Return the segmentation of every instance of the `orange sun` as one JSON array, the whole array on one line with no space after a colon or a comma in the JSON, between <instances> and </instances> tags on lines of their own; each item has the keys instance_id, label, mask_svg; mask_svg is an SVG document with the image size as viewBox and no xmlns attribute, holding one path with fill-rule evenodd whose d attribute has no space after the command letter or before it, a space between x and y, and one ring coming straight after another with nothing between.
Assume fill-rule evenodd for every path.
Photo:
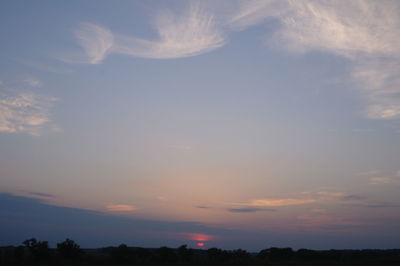
<instances>
[{"instance_id":1,"label":"orange sun","mask_svg":"<svg viewBox=\"0 0 400 266\"><path fill-rule=\"evenodd\" d=\"M203 247L206 245L202 242L198 242L197 245L199 247Z\"/></svg>"}]
</instances>

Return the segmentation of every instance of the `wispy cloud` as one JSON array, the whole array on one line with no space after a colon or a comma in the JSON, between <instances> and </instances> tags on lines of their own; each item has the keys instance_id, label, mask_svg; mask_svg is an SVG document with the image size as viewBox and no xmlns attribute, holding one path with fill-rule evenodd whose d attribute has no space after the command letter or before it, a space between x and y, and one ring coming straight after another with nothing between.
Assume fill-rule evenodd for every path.
<instances>
[{"instance_id":1,"label":"wispy cloud","mask_svg":"<svg viewBox=\"0 0 400 266\"><path fill-rule=\"evenodd\" d=\"M400 119L400 53L400 18L398 14L400 6L398 1L390 0L375 1L371 0L359 0L347 2L340 1L312 0L226 0L218 3L229 10L222 9L220 5L210 1L188 1L187 7L181 10L161 10L154 17L152 23L157 37L153 39L146 39L125 34L111 32L111 30L93 23L82 23L74 33L79 44L85 52L85 58L65 60L82 63L97 64L103 61L108 54L119 54L136 57L159 59L169 59L193 56L209 52L227 44L227 37L231 31L243 30L255 25L262 25L274 20L277 26L274 34L269 37L270 42L294 53L303 53L317 51L332 54L346 58L353 65L350 78L355 81L357 89L366 101L365 116L374 119ZM216 5L220 8L210 8Z\"/></svg>"},{"instance_id":2,"label":"wispy cloud","mask_svg":"<svg viewBox=\"0 0 400 266\"><path fill-rule=\"evenodd\" d=\"M219 29L212 13L208 12L198 3L196 4L192 3L183 12L175 12L168 10L163 10L158 12L153 23L158 38L153 40L141 38L124 34L114 34L109 29L93 23L81 23L80 27L74 32L79 44L84 50L86 56L86 60L81 58L77 59L69 58L64 60L79 63L99 64L110 53L120 54L137 57L160 59L166 59L187 57L202 54L218 48L224 45L226 41L223 35Z\"/></svg>"},{"instance_id":3,"label":"wispy cloud","mask_svg":"<svg viewBox=\"0 0 400 266\"><path fill-rule=\"evenodd\" d=\"M47 131L56 131L60 129L52 123L50 110L57 98L55 98L42 95L29 91L0 93L0 132L13 133L26 133L30 135L37 136L41 135Z\"/></svg>"},{"instance_id":4,"label":"wispy cloud","mask_svg":"<svg viewBox=\"0 0 400 266\"><path fill-rule=\"evenodd\" d=\"M366 56L370 55L377 56L390 56L394 54L398 54L400 50L400 41L397 37L400 32L400 21L398 15L398 4L394 1L378 1L361 0L348 2L336 1L318 1L314 0L308 1L301 0L299 1L287 1L289 11L281 20L283 26L277 34L292 49L296 51L320 50L334 53L348 57L353 58L357 56Z\"/></svg>"},{"instance_id":5,"label":"wispy cloud","mask_svg":"<svg viewBox=\"0 0 400 266\"><path fill-rule=\"evenodd\" d=\"M288 198L282 198L278 199L257 199L253 200L248 203L239 203L235 205L237 205L257 207L275 207L284 206L299 205L312 203L317 201L315 199L307 198L308 199Z\"/></svg>"},{"instance_id":6,"label":"wispy cloud","mask_svg":"<svg viewBox=\"0 0 400 266\"><path fill-rule=\"evenodd\" d=\"M374 119L391 119L400 118L400 38L400 18L398 14L400 6L398 1L386 0L382 1L362 0L348 2L338 1L310 0L251 0L247 1L239 1L239 7L231 16L229 23L235 28L242 29L274 19L281 24L270 39L271 43L276 43L290 51L297 53L317 51L334 54L348 59L354 64L351 77L357 85L357 89L366 100L367 106L364 113L366 117Z\"/></svg>"},{"instance_id":7,"label":"wispy cloud","mask_svg":"<svg viewBox=\"0 0 400 266\"><path fill-rule=\"evenodd\" d=\"M368 107L365 112L366 116L373 119L395 119L400 118L400 59L395 60L391 59L390 60L384 59L375 59L358 63L352 74L353 79L357 82L357 88L364 96L367 103L368 103Z\"/></svg>"},{"instance_id":8,"label":"wispy cloud","mask_svg":"<svg viewBox=\"0 0 400 266\"><path fill-rule=\"evenodd\" d=\"M28 191L25 193L27 193L32 196L44 198L55 198L56 196L52 194L47 193L37 192Z\"/></svg>"},{"instance_id":9,"label":"wispy cloud","mask_svg":"<svg viewBox=\"0 0 400 266\"><path fill-rule=\"evenodd\" d=\"M86 59L77 59L82 62L80 63L98 64L106 57L114 43L114 38L112 32L106 28L92 23L84 22L86 23L81 23L80 27L73 32L79 44L83 49L86 55Z\"/></svg>"},{"instance_id":10,"label":"wispy cloud","mask_svg":"<svg viewBox=\"0 0 400 266\"><path fill-rule=\"evenodd\" d=\"M28 86L33 87L41 87L43 85L41 81L37 78L33 76L29 76L27 77L23 80Z\"/></svg>"},{"instance_id":11,"label":"wispy cloud","mask_svg":"<svg viewBox=\"0 0 400 266\"><path fill-rule=\"evenodd\" d=\"M123 204L107 204L105 207L106 211L115 212L128 212L137 210L137 207L133 205Z\"/></svg>"},{"instance_id":12,"label":"wispy cloud","mask_svg":"<svg viewBox=\"0 0 400 266\"><path fill-rule=\"evenodd\" d=\"M277 211L273 209L251 208L228 208L230 209L226 209L226 211L234 213L250 213L266 211Z\"/></svg>"},{"instance_id":13,"label":"wispy cloud","mask_svg":"<svg viewBox=\"0 0 400 266\"><path fill-rule=\"evenodd\" d=\"M275 0L241 0L237 2L237 7L230 16L227 21L227 25L234 30L242 30L254 25L260 24L269 18L278 18L283 17L287 10L287 2L284 0L279 1ZM231 5L232 1L229 2Z\"/></svg>"},{"instance_id":14,"label":"wispy cloud","mask_svg":"<svg viewBox=\"0 0 400 266\"><path fill-rule=\"evenodd\" d=\"M399 169L396 173L390 176L379 176L370 178L370 182L369 183L370 185L374 185L389 184L397 182L400 182L400 171Z\"/></svg>"},{"instance_id":15,"label":"wispy cloud","mask_svg":"<svg viewBox=\"0 0 400 266\"><path fill-rule=\"evenodd\" d=\"M283 27L274 35L285 44L287 48L294 52L321 51L335 54L347 58L355 64L351 76L357 84L358 90L366 100L367 106L365 114L368 118L379 119L392 119L400 117L400 41L398 37L400 33L400 19L398 15L399 5L397 1L378 1L361 0L352 2L330 1L288 1L288 7L291 11L281 18Z\"/></svg>"},{"instance_id":16,"label":"wispy cloud","mask_svg":"<svg viewBox=\"0 0 400 266\"><path fill-rule=\"evenodd\" d=\"M352 202L350 203L362 202L366 200L367 198L366 196L357 194L352 194L345 192L335 190L331 188L325 188L318 191L310 191L302 192L303 195L308 195L320 203L342 203L346 202L347 203Z\"/></svg>"},{"instance_id":17,"label":"wispy cloud","mask_svg":"<svg viewBox=\"0 0 400 266\"><path fill-rule=\"evenodd\" d=\"M114 48L114 52L129 55L140 57L160 59L178 58L192 56L208 52L224 45L226 41L222 34L218 28L217 23L212 13L208 12L198 4L191 4L183 13L175 13L171 11L161 11L156 17L154 25L159 38L156 40L149 40L123 35L118 35L116 44Z\"/></svg>"}]
</instances>

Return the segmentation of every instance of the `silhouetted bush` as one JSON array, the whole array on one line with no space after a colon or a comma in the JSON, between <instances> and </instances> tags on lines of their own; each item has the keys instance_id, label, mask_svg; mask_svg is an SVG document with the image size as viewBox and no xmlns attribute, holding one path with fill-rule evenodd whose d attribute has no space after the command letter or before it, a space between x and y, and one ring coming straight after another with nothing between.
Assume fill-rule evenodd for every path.
<instances>
[{"instance_id":1,"label":"silhouetted bush","mask_svg":"<svg viewBox=\"0 0 400 266\"><path fill-rule=\"evenodd\" d=\"M84 253L80 246L72 240L67 238L66 240L57 244L57 251L62 257L66 259L75 260L81 257Z\"/></svg>"},{"instance_id":2,"label":"silhouetted bush","mask_svg":"<svg viewBox=\"0 0 400 266\"><path fill-rule=\"evenodd\" d=\"M216 248L211 248L207 250L207 252L208 258L212 261L222 262L226 262L229 258L229 253L226 251Z\"/></svg>"},{"instance_id":3,"label":"silhouetted bush","mask_svg":"<svg viewBox=\"0 0 400 266\"><path fill-rule=\"evenodd\" d=\"M157 249L153 257L153 262L154 262L161 263L159 262L170 264L174 263L178 261L178 257L176 253L173 249L166 247L159 247L161 248Z\"/></svg>"},{"instance_id":4,"label":"silhouetted bush","mask_svg":"<svg viewBox=\"0 0 400 266\"><path fill-rule=\"evenodd\" d=\"M273 260L289 260L293 258L293 254L294 254L293 250L290 248L277 248L273 247L269 249L269 257Z\"/></svg>"},{"instance_id":5,"label":"silhouetted bush","mask_svg":"<svg viewBox=\"0 0 400 266\"><path fill-rule=\"evenodd\" d=\"M126 263L133 262L135 259L134 253L127 245L123 244L122 244L115 248L112 248L110 256L112 261L115 262L122 263Z\"/></svg>"},{"instance_id":6,"label":"silhouetted bush","mask_svg":"<svg viewBox=\"0 0 400 266\"><path fill-rule=\"evenodd\" d=\"M25 240L23 243L29 250L31 254L36 261L43 261L47 260L50 256L50 250L47 241L38 241L34 238L30 238L32 239Z\"/></svg>"},{"instance_id":7,"label":"silhouetted bush","mask_svg":"<svg viewBox=\"0 0 400 266\"><path fill-rule=\"evenodd\" d=\"M188 262L192 260L193 256L193 250L187 248L187 245L181 245L177 250L178 255L181 261L186 262Z\"/></svg>"},{"instance_id":8,"label":"silhouetted bush","mask_svg":"<svg viewBox=\"0 0 400 266\"><path fill-rule=\"evenodd\" d=\"M306 249L299 249L295 254L297 259L304 260L316 260L321 258L320 254L317 252L312 250Z\"/></svg>"}]
</instances>

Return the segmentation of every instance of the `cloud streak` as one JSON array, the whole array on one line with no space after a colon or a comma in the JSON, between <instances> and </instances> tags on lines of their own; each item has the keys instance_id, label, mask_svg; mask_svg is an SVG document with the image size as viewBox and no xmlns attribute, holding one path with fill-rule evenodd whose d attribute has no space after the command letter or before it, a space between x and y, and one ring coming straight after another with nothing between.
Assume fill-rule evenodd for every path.
<instances>
[{"instance_id":1,"label":"cloud streak","mask_svg":"<svg viewBox=\"0 0 400 266\"><path fill-rule=\"evenodd\" d=\"M395 183L400 181L400 170L393 175L391 176L386 176L374 177L370 178L370 180L369 184L372 185L377 185L388 184Z\"/></svg>"},{"instance_id":2,"label":"cloud streak","mask_svg":"<svg viewBox=\"0 0 400 266\"><path fill-rule=\"evenodd\" d=\"M137 207L132 205L124 204L107 204L105 207L106 211L113 212L128 212L137 210Z\"/></svg>"},{"instance_id":3,"label":"cloud streak","mask_svg":"<svg viewBox=\"0 0 400 266\"><path fill-rule=\"evenodd\" d=\"M251 213L263 211L277 211L273 209L269 209L253 208L230 208L225 210L232 213Z\"/></svg>"},{"instance_id":4,"label":"cloud streak","mask_svg":"<svg viewBox=\"0 0 400 266\"><path fill-rule=\"evenodd\" d=\"M271 0L241 0L237 2L237 8L232 13L227 20L226 24L233 30L243 30L247 28L264 22L268 19L276 19L284 16L287 11L287 3L285 0L281 1ZM232 0L228 3L231 4Z\"/></svg>"},{"instance_id":5,"label":"cloud streak","mask_svg":"<svg viewBox=\"0 0 400 266\"><path fill-rule=\"evenodd\" d=\"M237 205L247 206L258 207L275 207L286 206L299 205L312 203L317 201L314 199L308 198L308 199L288 198L282 198L280 199L257 199L253 200L248 203L238 203Z\"/></svg>"}]
</instances>

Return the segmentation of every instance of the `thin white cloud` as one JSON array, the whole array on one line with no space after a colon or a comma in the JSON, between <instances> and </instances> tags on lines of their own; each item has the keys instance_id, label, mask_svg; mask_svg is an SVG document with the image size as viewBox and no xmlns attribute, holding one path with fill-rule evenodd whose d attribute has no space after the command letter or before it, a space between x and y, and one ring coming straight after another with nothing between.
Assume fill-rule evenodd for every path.
<instances>
[{"instance_id":1,"label":"thin white cloud","mask_svg":"<svg viewBox=\"0 0 400 266\"><path fill-rule=\"evenodd\" d=\"M357 87L364 97L368 104L368 106L365 112L366 116L373 119L393 119L400 118L400 60L375 59L373 60L358 63L353 72L352 76L357 83Z\"/></svg>"},{"instance_id":2,"label":"thin white cloud","mask_svg":"<svg viewBox=\"0 0 400 266\"><path fill-rule=\"evenodd\" d=\"M105 207L106 211L115 212L128 212L137 210L137 207L132 205L124 204L107 204Z\"/></svg>"},{"instance_id":3,"label":"thin white cloud","mask_svg":"<svg viewBox=\"0 0 400 266\"><path fill-rule=\"evenodd\" d=\"M78 29L74 32L80 46L84 49L87 59L78 58L77 60L72 58L61 60L79 63L97 64L102 62L109 53L121 54L130 56L147 58L162 59L166 59L179 58L193 56L208 52L218 48L224 45L226 41L218 27L213 14L207 11L198 4L192 4L182 12L173 12L168 10L160 11L155 18L154 25L158 38L154 40L143 39L133 36L122 34L113 34L110 30L98 25L91 23L82 23Z\"/></svg>"},{"instance_id":4,"label":"thin white cloud","mask_svg":"<svg viewBox=\"0 0 400 266\"><path fill-rule=\"evenodd\" d=\"M118 35L115 47L113 52L140 57L160 59L178 58L198 55L218 48L224 45L226 41L219 29L213 14L207 11L198 4L191 4L183 13L176 13L169 11L161 11L156 17L154 25L159 38L155 40L149 40L128 36Z\"/></svg>"},{"instance_id":5,"label":"thin white cloud","mask_svg":"<svg viewBox=\"0 0 400 266\"><path fill-rule=\"evenodd\" d=\"M399 54L400 48L400 41L397 37L400 33L400 22L398 14L399 5L394 1L381 1L359 0L351 1L303 0L297 0L295 1L287 1L290 12L285 16L281 18L282 27L277 34L291 49L297 51L320 50L329 52L352 58L358 55L373 55L390 56L394 54Z\"/></svg>"},{"instance_id":6,"label":"thin white cloud","mask_svg":"<svg viewBox=\"0 0 400 266\"><path fill-rule=\"evenodd\" d=\"M47 131L54 131L59 129L51 122L51 114L49 111L56 99L28 91L23 92L9 93L0 93L0 132L13 133L24 133L35 136L41 135Z\"/></svg>"},{"instance_id":7,"label":"thin white cloud","mask_svg":"<svg viewBox=\"0 0 400 266\"><path fill-rule=\"evenodd\" d=\"M314 51L318 51L330 53L345 57L354 63L352 78L356 81L358 90L365 99L367 105L364 113L366 117L374 119L391 119L400 118L400 38L400 19L399 14L400 6L398 1L390 0L377 1L369 0L341 1L315 0L244 0L239 2L239 8L232 16L230 22L233 27L243 29L256 24L263 23L268 19L273 18L280 22L280 26L269 41L296 53L302 53Z\"/></svg>"},{"instance_id":8,"label":"thin white cloud","mask_svg":"<svg viewBox=\"0 0 400 266\"><path fill-rule=\"evenodd\" d=\"M252 26L268 23L272 20L278 22L275 33L270 36L269 41L295 53L303 53L317 51L334 54L348 59L354 65L350 77L356 82L358 90L366 102L365 116L374 119L400 119L400 39L400 15L399 17L400 5L397 0L384 0L380 1L368 0L340 1L316 0L225 0L217 3L212 1L189 1L188 7L180 11L161 10L155 17L153 23L157 38L147 39L121 34L114 34L108 29L92 23L83 23L75 32L76 38L85 51L86 59L77 61L98 65L110 53L154 59L169 59L193 56L209 52L225 45L227 41L226 37L230 31L242 30Z\"/></svg>"},{"instance_id":9,"label":"thin white cloud","mask_svg":"<svg viewBox=\"0 0 400 266\"><path fill-rule=\"evenodd\" d=\"M280 1L274 0L239 0L237 3L237 8L232 13L228 19L226 23L231 29L236 30L242 30L254 25L260 24L268 19L274 18L278 18L283 17L287 10L287 0L281 0ZM228 3L231 4L232 0Z\"/></svg>"},{"instance_id":10,"label":"thin white cloud","mask_svg":"<svg viewBox=\"0 0 400 266\"><path fill-rule=\"evenodd\" d=\"M28 86L33 87L42 87L43 84L42 83L39 79L33 76L28 76L24 81Z\"/></svg>"},{"instance_id":11,"label":"thin white cloud","mask_svg":"<svg viewBox=\"0 0 400 266\"><path fill-rule=\"evenodd\" d=\"M85 22L87 23L81 23L80 27L73 32L79 44L84 50L87 57L85 61L84 59L81 63L97 64L101 62L107 55L113 45L114 41L113 35L111 31L105 28L95 24Z\"/></svg>"},{"instance_id":12,"label":"thin white cloud","mask_svg":"<svg viewBox=\"0 0 400 266\"><path fill-rule=\"evenodd\" d=\"M347 2L337 1L313 0L309 1L288 1L290 11L288 16L281 18L283 27L274 35L292 51L299 52L315 51L317 50L335 54L349 59L355 64L351 77L356 81L358 90L365 99L367 104L365 116L375 119L392 119L400 117L400 38L400 18L398 14L400 6L398 1L378 1L360 0Z\"/></svg>"}]
</instances>

